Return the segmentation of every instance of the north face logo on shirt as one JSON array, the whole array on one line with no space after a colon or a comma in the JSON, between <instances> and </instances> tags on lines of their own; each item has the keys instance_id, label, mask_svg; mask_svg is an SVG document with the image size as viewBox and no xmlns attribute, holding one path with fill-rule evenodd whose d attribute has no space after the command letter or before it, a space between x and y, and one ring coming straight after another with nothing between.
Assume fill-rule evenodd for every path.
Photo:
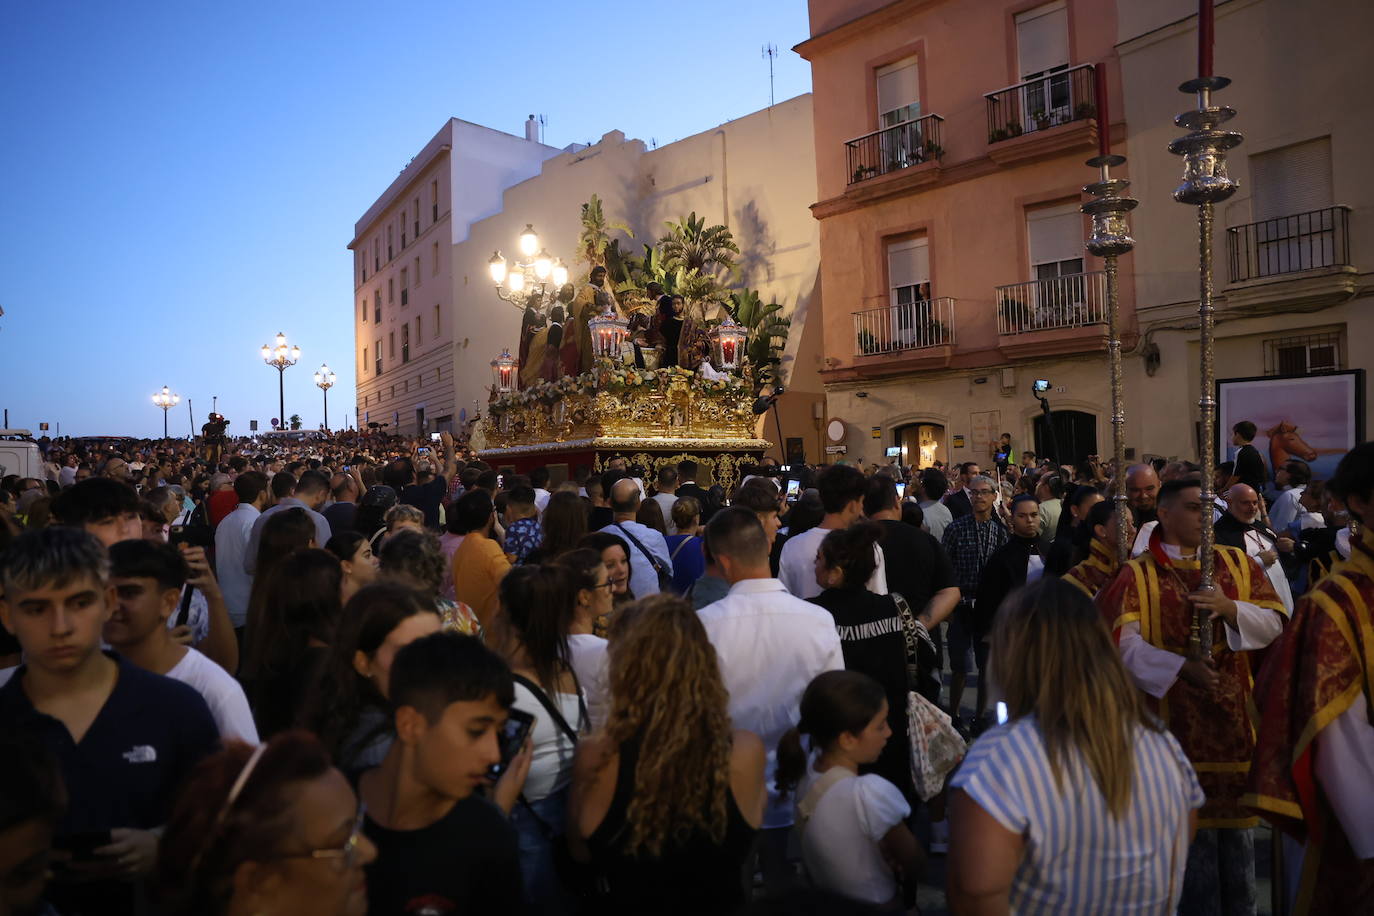
<instances>
[{"instance_id":1,"label":"north face logo on shirt","mask_svg":"<svg viewBox=\"0 0 1374 916\"><path fill-rule=\"evenodd\" d=\"M127 751L122 755L126 761L132 764L156 762L157 758L156 750L152 746L144 745L137 745Z\"/></svg>"}]
</instances>

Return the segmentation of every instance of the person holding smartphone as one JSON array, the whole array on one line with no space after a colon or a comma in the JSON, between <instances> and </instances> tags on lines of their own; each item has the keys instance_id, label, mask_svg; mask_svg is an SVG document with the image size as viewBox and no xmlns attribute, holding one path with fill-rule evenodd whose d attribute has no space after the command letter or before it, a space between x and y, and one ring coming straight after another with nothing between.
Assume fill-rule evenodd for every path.
<instances>
[{"instance_id":1,"label":"person holding smartphone","mask_svg":"<svg viewBox=\"0 0 1374 916\"><path fill-rule=\"evenodd\" d=\"M522 791L533 755L528 740L506 761L500 779L492 786L491 769L502 763L501 740L515 696L512 675L507 664L473 637L443 632L416 639L397 652L390 670L390 694L396 737L381 764L358 777L359 796L366 807L363 831L377 849L377 860L366 868L369 913L418 913L422 906L436 912L513 913L521 910L521 877L515 831L506 818Z\"/></svg>"}]
</instances>

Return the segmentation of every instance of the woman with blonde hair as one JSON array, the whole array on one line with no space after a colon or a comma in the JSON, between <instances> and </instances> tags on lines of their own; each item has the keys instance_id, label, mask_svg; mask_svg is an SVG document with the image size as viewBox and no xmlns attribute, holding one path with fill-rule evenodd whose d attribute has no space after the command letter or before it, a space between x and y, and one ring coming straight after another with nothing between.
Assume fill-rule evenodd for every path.
<instances>
[{"instance_id":1,"label":"woman with blonde hair","mask_svg":"<svg viewBox=\"0 0 1374 916\"><path fill-rule=\"evenodd\" d=\"M1079 589L1059 579L1045 579L1010 596L1000 609L992 635L990 669L1006 703L1007 721L981 736L952 780L949 900L954 913L1035 911L1060 914L1173 913L1178 905L1188 850L1204 798L1192 767L1173 736L1148 713L1095 606Z\"/></svg>"},{"instance_id":2,"label":"woman with blonde hair","mask_svg":"<svg viewBox=\"0 0 1374 916\"><path fill-rule=\"evenodd\" d=\"M610 713L604 730L578 743L567 832L574 856L595 863L607 882L609 913L737 913L748 901L741 874L763 816L765 751L761 740L751 732L732 729L727 709L728 698L713 646L691 605L679 597L658 594L625 606L612 625L609 653Z\"/></svg>"}]
</instances>

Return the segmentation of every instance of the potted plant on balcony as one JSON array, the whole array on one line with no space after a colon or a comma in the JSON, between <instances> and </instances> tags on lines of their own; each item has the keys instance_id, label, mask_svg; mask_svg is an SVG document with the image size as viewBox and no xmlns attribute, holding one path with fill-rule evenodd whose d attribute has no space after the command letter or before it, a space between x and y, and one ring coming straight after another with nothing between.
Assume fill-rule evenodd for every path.
<instances>
[{"instance_id":1,"label":"potted plant on balcony","mask_svg":"<svg viewBox=\"0 0 1374 916\"><path fill-rule=\"evenodd\" d=\"M1031 310L1023 301L1011 296L1004 296L999 303L999 309L1004 326L1008 328L1010 333L1014 333L1024 330L1029 325L1031 318Z\"/></svg>"},{"instance_id":2,"label":"potted plant on balcony","mask_svg":"<svg viewBox=\"0 0 1374 916\"><path fill-rule=\"evenodd\" d=\"M1074 110L1075 119L1088 119L1096 116L1096 111L1095 107L1091 102L1083 101L1077 104Z\"/></svg>"},{"instance_id":3,"label":"potted plant on balcony","mask_svg":"<svg viewBox=\"0 0 1374 916\"><path fill-rule=\"evenodd\" d=\"M1049 114L1042 110L1038 110L1033 113L1032 118L1036 125L1037 129L1042 131L1050 128L1053 122Z\"/></svg>"},{"instance_id":4,"label":"potted plant on balcony","mask_svg":"<svg viewBox=\"0 0 1374 916\"><path fill-rule=\"evenodd\" d=\"M1007 134L1010 139L1021 135L1024 131L1024 126L1020 121L1007 121L1006 128Z\"/></svg>"},{"instance_id":5,"label":"potted plant on balcony","mask_svg":"<svg viewBox=\"0 0 1374 916\"><path fill-rule=\"evenodd\" d=\"M943 148L933 140L927 140L923 147L926 160L937 159L943 155Z\"/></svg>"},{"instance_id":6,"label":"potted plant on balcony","mask_svg":"<svg viewBox=\"0 0 1374 916\"><path fill-rule=\"evenodd\" d=\"M996 128L990 132L988 143L994 143L1003 141L1008 138L1007 131L1003 128Z\"/></svg>"},{"instance_id":7,"label":"potted plant on balcony","mask_svg":"<svg viewBox=\"0 0 1374 916\"><path fill-rule=\"evenodd\" d=\"M872 355L880 351L875 336L869 330L861 330L858 335L858 341L859 351L861 355Z\"/></svg>"}]
</instances>

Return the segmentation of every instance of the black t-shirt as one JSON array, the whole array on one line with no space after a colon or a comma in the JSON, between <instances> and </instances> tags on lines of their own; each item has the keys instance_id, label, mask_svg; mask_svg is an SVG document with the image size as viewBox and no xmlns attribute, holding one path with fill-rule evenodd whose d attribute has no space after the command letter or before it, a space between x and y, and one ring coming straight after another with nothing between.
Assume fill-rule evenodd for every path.
<instances>
[{"instance_id":1,"label":"black t-shirt","mask_svg":"<svg viewBox=\"0 0 1374 916\"><path fill-rule=\"evenodd\" d=\"M904 522L893 520L880 520L884 533L880 545L883 551L889 592L899 592L907 601L914 613L919 614L938 591L951 587L957 587L958 583L951 561L940 542L930 534Z\"/></svg>"},{"instance_id":2,"label":"black t-shirt","mask_svg":"<svg viewBox=\"0 0 1374 916\"><path fill-rule=\"evenodd\" d=\"M900 613L894 599L889 595L877 595L860 586L825 590L810 601L828 610L834 618L840 640L846 670L859 671L873 678L883 687L888 699L888 720L893 733L877 762L862 771L878 773L902 790L909 801L914 797L910 773L910 749L907 734L907 646ZM912 603L913 613L919 613L920 608Z\"/></svg>"},{"instance_id":3,"label":"black t-shirt","mask_svg":"<svg viewBox=\"0 0 1374 916\"><path fill-rule=\"evenodd\" d=\"M426 527L439 529L439 510L440 504L447 491L447 485L443 476L438 476L424 484L412 484L403 488L400 497L401 503L420 508L424 513Z\"/></svg>"},{"instance_id":4,"label":"black t-shirt","mask_svg":"<svg viewBox=\"0 0 1374 916\"><path fill-rule=\"evenodd\" d=\"M22 729L35 736L57 759L68 798L67 810L58 825L58 837L117 828L152 829L166 824L179 788L194 766L219 744L219 730L202 695L187 684L143 670L114 653L107 653L119 666L115 686L78 745L62 721L36 710L22 687L28 667L20 667L0 692L0 730ZM134 884L116 879L68 884L60 879L50 888L49 898L63 914L115 916L134 913Z\"/></svg>"},{"instance_id":5,"label":"black t-shirt","mask_svg":"<svg viewBox=\"0 0 1374 916\"><path fill-rule=\"evenodd\" d=\"M1255 489L1257 493L1263 490L1267 472L1263 459L1258 450L1251 444L1246 444L1239 449L1236 455L1233 474L1239 481Z\"/></svg>"},{"instance_id":6,"label":"black t-shirt","mask_svg":"<svg viewBox=\"0 0 1374 916\"><path fill-rule=\"evenodd\" d=\"M385 829L368 817L363 830L378 849L378 858L367 868L369 913L387 916L406 914L497 914L521 912L521 875L515 830L493 803L475 794L455 804L446 816L427 827L409 832Z\"/></svg>"},{"instance_id":7,"label":"black t-shirt","mask_svg":"<svg viewBox=\"0 0 1374 916\"><path fill-rule=\"evenodd\" d=\"M607 506L594 506L590 508L588 530L592 532L596 532L614 523L614 512Z\"/></svg>"},{"instance_id":8,"label":"black t-shirt","mask_svg":"<svg viewBox=\"0 0 1374 916\"><path fill-rule=\"evenodd\" d=\"M356 503L350 502L337 502L324 509L322 513L329 524L332 536L336 536L341 533L352 530L356 519L358 507Z\"/></svg>"}]
</instances>

